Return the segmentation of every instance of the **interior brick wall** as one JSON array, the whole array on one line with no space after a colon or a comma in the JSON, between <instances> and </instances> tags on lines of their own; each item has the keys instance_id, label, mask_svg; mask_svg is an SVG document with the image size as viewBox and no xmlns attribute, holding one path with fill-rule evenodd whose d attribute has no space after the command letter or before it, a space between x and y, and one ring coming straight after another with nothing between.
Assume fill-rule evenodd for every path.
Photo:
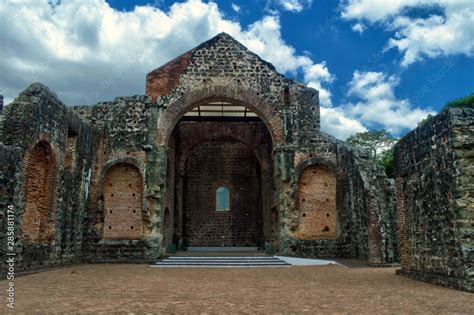
<instances>
[{"instance_id":1,"label":"interior brick wall","mask_svg":"<svg viewBox=\"0 0 474 315\"><path fill-rule=\"evenodd\" d=\"M337 233L336 224L337 220L336 203L336 179L330 170L323 166L313 165L304 169L300 177L298 190L299 214L299 223L295 233L295 237L306 240L315 239L331 239L337 237Z\"/></svg>"},{"instance_id":2,"label":"interior brick wall","mask_svg":"<svg viewBox=\"0 0 474 315\"><path fill-rule=\"evenodd\" d=\"M105 176L103 189L104 197L104 222L103 239L139 239L142 235L142 197L143 187L141 175L136 167L128 164L121 163L110 168Z\"/></svg>"},{"instance_id":3,"label":"interior brick wall","mask_svg":"<svg viewBox=\"0 0 474 315\"><path fill-rule=\"evenodd\" d=\"M50 242L54 239L55 233L55 224L53 212L53 199L55 187L56 171L55 162L52 150L51 145L45 141L41 141L34 147L32 151L27 153L25 157L26 168L25 201L25 208L22 217L22 227L24 242L27 243Z\"/></svg>"},{"instance_id":4,"label":"interior brick wall","mask_svg":"<svg viewBox=\"0 0 474 315\"><path fill-rule=\"evenodd\" d=\"M184 193L185 241L191 246L255 246L261 244L263 236L263 222L261 192L261 177L258 161L253 152L241 143L230 139L217 139L202 143L193 150L188 158L186 166L186 177ZM230 212L216 212L216 191L221 185L230 188Z\"/></svg>"}]
</instances>

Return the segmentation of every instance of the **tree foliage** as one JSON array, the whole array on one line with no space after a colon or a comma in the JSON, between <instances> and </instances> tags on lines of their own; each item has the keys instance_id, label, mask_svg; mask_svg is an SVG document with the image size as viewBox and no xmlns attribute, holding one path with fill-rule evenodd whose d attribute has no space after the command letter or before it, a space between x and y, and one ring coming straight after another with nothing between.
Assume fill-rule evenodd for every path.
<instances>
[{"instance_id":1,"label":"tree foliage","mask_svg":"<svg viewBox=\"0 0 474 315\"><path fill-rule=\"evenodd\" d=\"M357 133L348 138L347 142L350 146L370 150L374 162L384 167L387 176L392 177L394 176L394 159L393 148L398 139L394 137L386 130L382 129L382 130L369 131L365 132Z\"/></svg>"},{"instance_id":2,"label":"tree foliage","mask_svg":"<svg viewBox=\"0 0 474 315\"><path fill-rule=\"evenodd\" d=\"M456 108L460 107L463 108L474 108L474 93L471 93L471 94L464 97L459 98L449 102L445 105L445 108Z\"/></svg>"},{"instance_id":3,"label":"tree foliage","mask_svg":"<svg viewBox=\"0 0 474 315\"><path fill-rule=\"evenodd\" d=\"M421 126L425 124L430 121L430 120L434 118L435 117L431 114L428 114L427 116L418 122L418 126Z\"/></svg>"}]
</instances>

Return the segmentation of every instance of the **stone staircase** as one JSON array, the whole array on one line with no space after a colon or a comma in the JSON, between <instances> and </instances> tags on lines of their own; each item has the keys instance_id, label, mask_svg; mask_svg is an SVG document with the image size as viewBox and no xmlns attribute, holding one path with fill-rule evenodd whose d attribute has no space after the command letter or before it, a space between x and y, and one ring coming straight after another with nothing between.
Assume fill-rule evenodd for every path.
<instances>
[{"instance_id":1,"label":"stone staircase","mask_svg":"<svg viewBox=\"0 0 474 315\"><path fill-rule=\"evenodd\" d=\"M155 267L200 267L207 268L211 267L214 268L219 267L226 268L244 268L267 267L289 267L291 265L280 259L272 256L172 256L157 262L150 266Z\"/></svg>"}]
</instances>

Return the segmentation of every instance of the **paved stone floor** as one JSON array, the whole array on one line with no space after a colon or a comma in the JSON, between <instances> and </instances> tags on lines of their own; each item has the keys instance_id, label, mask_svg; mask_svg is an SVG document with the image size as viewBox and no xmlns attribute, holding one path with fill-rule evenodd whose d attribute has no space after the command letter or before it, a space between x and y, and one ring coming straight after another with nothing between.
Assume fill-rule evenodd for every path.
<instances>
[{"instance_id":1,"label":"paved stone floor","mask_svg":"<svg viewBox=\"0 0 474 315\"><path fill-rule=\"evenodd\" d=\"M146 312L153 313L257 313L320 313L375 314L388 313L392 314L407 313L417 314L430 313L474 314L474 294L444 288L396 276L393 268L350 268L335 266L300 266L288 268L219 269L190 268L186 269L152 268L145 265L102 264L98 265L84 265L33 274L16 279L16 303L15 312L38 313L100 313L107 314L119 311L141 314ZM2 295L5 291L6 281L0 281ZM0 307L0 314L5 314L4 309Z\"/></svg>"}]
</instances>

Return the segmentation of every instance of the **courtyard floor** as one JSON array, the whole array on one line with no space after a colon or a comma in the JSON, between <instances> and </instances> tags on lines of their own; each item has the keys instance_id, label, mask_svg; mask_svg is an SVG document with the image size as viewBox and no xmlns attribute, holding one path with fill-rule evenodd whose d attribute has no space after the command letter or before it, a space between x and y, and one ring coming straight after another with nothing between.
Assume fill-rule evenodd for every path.
<instances>
[{"instance_id":1,"label":"courtyard floor","mask_svg":"<svg viewBox=\"0 0 474 315\"><path fill-rule=\"evenodd\" d=\"M118 264L99 264L70 267L18 277L15 281L15 312L38 313L110 313L119 311L127 313L225 313L324 313L379 314L384 313L397 314L401 313L424 314L433 313L474 314L474 295L396 276L394 268L349 268L337 266L294 266L290 268L255 268L251 269L207 268L151 268L146 265ZM1 292L4 297L7 281L0 281ZM5 301L3 297L0 315L5 313Z\"/></svg>"}]
</instances>

